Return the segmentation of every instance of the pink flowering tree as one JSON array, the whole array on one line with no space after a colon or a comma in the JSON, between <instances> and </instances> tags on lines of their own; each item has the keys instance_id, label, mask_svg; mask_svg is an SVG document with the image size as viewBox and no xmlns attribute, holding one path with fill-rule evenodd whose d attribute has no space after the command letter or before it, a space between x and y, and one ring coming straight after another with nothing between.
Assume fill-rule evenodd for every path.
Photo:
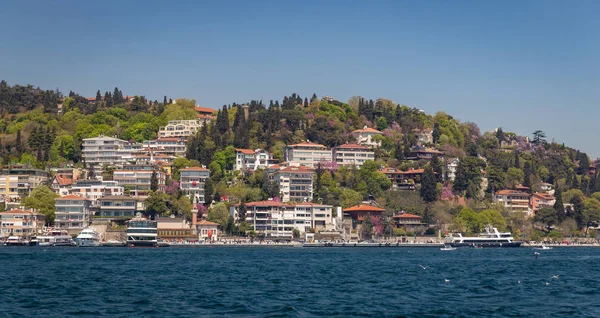
<instances>
[{"instance_id":1,"label":"pink flowering tree","mask_svg":"<svg viewBox=\"0 0 600 318\"><path fill-rule=\"evenodd\" d=\"M383 234L384 228L383 221L382 223L381 217L374 217L376 216L372 217L373 229L374 233L376 236L380 236Z\"/></svg>"},{"instance_id":2,"label":"pink flowering tree","mask_svg":"<svg viewBox=\"0 0 600 318\"><path fill-rule=\"evenodd\" d=\"M201 219L207 212L207 207L200 203L196 205L196 208L198 212L198 219Z\"/></svg>"},{"instance_id":3,"label":"pink flowering tree","mask_svg":"<svg viewBox=\"0 0 600 318\"><path fill-rule=\"evenodd\" d=\"M179 192L180 188L180 183L177 182L173 180L171 180L170 184L165 187L165 193L172 196L177 196Z\"/></svg>"}]
</instances>

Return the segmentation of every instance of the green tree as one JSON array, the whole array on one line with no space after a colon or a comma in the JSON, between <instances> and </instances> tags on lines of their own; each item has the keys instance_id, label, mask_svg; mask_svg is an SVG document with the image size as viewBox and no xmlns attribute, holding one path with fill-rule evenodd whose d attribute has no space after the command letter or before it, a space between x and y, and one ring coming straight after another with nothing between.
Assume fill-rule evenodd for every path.
<instances>
[{"instance_id":1,"label":"green tree","mask_svg":"<svg viewBox=\"0 0 600 318\"><path fill-rule=\"evenodd\" d=\"M555 209L554 209L550 207L541 207L535 215L533 220L536 222L543 224L547 227L549 228L553 226L554 225L559 223L556 213Z\"/></svg>"},{"instance_id":2,"label":"green tree","mask_svg":"<svg viewBox=\"0 0 600 318\"><path fill-rule=\"evenodd\" d=\"M367 214L364 218L363 222L361 226L361 236L363 240L368 240L372 238L373 230L373 223L372 218L370 214Z\"/></svg>"},{"instance_id":3,"label":"green tree","mask_svg":"<svg viewBox=\"0 0 600 318\"><path fill-rule=\"evenodd\" d=\"M555 198L555 203L553 207L557 220L559 223L565 220L566 217L565 212L564 203L563 205L562 191L560 187L559 186L555 186L556 189L554 194Z\"/></svg>"},{"instance_id":4,"label":"green tree","mask_svg":"<svg viewBox=\"0 0 600 318\"><path fill-rule=\"evenodd\" d=\"M207 219L212 222L218 223L222 228L226 227L229 216L229 215L226 204L221 202L220 202L211 207L208 212Z\"/></svg>"},{"instance_id":5,"label":"green tree","mask_svg":"<svg viewBox=\"0 0 600 318\"><path fill-rule=\"evenodd\" d=\"M59 196L51 189L45 185L40 185L31 191L30 195L22 200L22 205L27 208L33 208L38 212L45 215L47 224L53 224L55 216L55 199Z\"/></svg>"},{"instance_id":6,"label":"green tree","mask_svg":"<svg viewBox=\"0 0 600 318\"><path fill-rule=\"evenodd\" d=\"M153 219L157 216L164 215L168 210L167 203L166 205L167 198L165 194L163 193L151 191L145 201L144 200L145 206L145 215Z\"/></svg>"},{"instance_id":7,"label":"green tree","mask_svg":"<svg viewBox=\"0 0 600 318\"><path fill-rule=\"evenodd\" d=\"M434 126L432 134L433 139L433 143L436 144L438 143L441 135L440 131L440 127L438 123L435 123Z\"/></svg>"},{"instance_id":8,"label":"green tree","mask_svg":"<svg viewBox=\"0 0 600 318\"><path fill-rule=\"evenodd\" d=\"M156 191L158 190L158 186L159 184L156 170L153 170L152 175L151 173L150 184L150 190L152 191Z\"/></svg>"},{"instance_id":9,"label":"green tree","mask_svg":"<svg viewBox=\"0 0 600 318\"><path fill-rule=\"evenodd\" d=\"M425 168L425 170L421 179L421 184L420 195L423 200L428 203L435 202L437 199L437 184L435 179L435 175L430 165Z\"/></svg>"},{"instance_id":10,"label":"green tree","mask_svg":"<svg viewBox=\"0 0 600 318\"><path fill-rule=\"evenodd\" d=\"M245 222L246 218L247 208L245 202L245 200L242 200L238 208L238 213L239 223L241 223Z\"/></svg>"},{"instance_id":11,"label":"green tree","mask_svg":"<svg viewBox=\"0 0 600 318\"><path fill-rule=\"evenodd\" d=\"M506 178L507 186L514 187L517 185L522 183L524 178L524 174L522 170L521 169L510 167L512 168L509 168L506 174Z\"/></svg>"}]
</instances>

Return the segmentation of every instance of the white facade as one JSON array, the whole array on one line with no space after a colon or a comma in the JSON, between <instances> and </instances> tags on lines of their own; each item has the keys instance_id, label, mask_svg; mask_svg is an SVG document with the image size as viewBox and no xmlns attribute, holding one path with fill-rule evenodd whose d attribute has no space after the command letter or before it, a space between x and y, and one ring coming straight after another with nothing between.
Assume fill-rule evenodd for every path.
<instances>
[{"instance_id":1,"label":"white facade","mask_svg":"<svg viewBox=\"0 0 600 318\"><path fill-rule=\"evenodd\" d=\"M319 162L332 162L332 151L327 149L325 146L318 144L307 142L297 144L286 146L284 149L285 160L289 162L294 162L302 166L310 167L315 168Z\"/></svg>"},{"instance_id":2,"label":"white facade","mask_svg":"<svg viewBox=\"0 0 600 318\"><path fill-rule=\"evenodd\" d=\"M89 225L91 216L90 205L90 201L82 197L74 195L68 195L56 199L55 222L54 220L55 228L69 231L70 234L74 234L79 232Z\"/></svg>"},{"instance_id":3,"label":"white facade","mask_svg":"<svg viewBox=\"0 0 600 318\"><path fill-rule=\"evenodd\" d=\"M458 158L453 158L448 161L446 166L448 177L449 180L453 181L455 180L457 168L460 162L460 159Z\"/></svg>"},{"instance_id":4,"label":"white facade","mask_svg":"<svg viewBox=\"0 0 600 318\"><path fill-rule=\"evenodd\" d=\"M287 204L275 201L246 202L247 211L245 221L249 223L252 230L260 233L264 233L267 237L284 238L292 238L294 228L302 234L306 232L310 229L321 230L332 230L335 228L333 222L333 206L309 203L293 204ZM239 222L239 217L238 213L239 205L230 207L230 214Z\"/></svg>"},{"instance_id":5,"label":"white facade","mask_svg":"<svg viewBox=\"0 0 600 318\"><path fill-rule=\"evenodd\" d=\"M234 170L249 170L266 169L269 165L273 163L273 158L271 154L267 151L262 149L253 150L247 149L236 149L236 160L234 166Z\"/></svg>"},{"instance_id":6,"label":"white facade","mask_svg":"<svg viewBox=\"0 0 600 318\"><path fill-rule=\"evenodd\" d=\"M383 133L375 129L364 126L363 129L353 131L352 134L356 140L357 144L362 145L373 148L377 148L381 146L381 141L375 141L373 137L379 135L383 135Z\"/></svg>"},{"instance_id":7,"label":"white facade","mask_svg":"<svg viewBox=\"0 0 600 318\"><path fill-rule=\"evenodd\" d=\"M415 134L417 138L418 144L421 145L432 144L433 142L433 129L428 128L430 129L412 129Z\"/></svg>"},{"instance_id":8,"label":"white facade","mask_svg":"<svg viewBox=\"0 0 600 318\"><path fill-rule=\"evenodd\" d=\"M314 170L303 166L295 167L297 166L292 166L281 169L275 172L274 177L274 181L278 183L282 202L304 202L311 201L313 196L313 182Z\"/></svg>"},{"instance_id":9,"label":"white facade","mask_svg":"<svg viewBox=\"0 0 600 318\"><path fill-rule=\"evenodd\" d=\"M188 137L195 134L202 125L204 121L194 120L170 120L167 125L159 128L158 136L159 138L172 137Z\"/></svg>"},{"instance_id":10,"label":"white facade","mask_svg":"<svg viewBox=\"0 0 600 318\"><path fill-rule=\"evenodd\" d=\"M102 135L98 137L83 139L82 150L82 156L87 164L93 166L101 166L104 164L113 165L117 165L125 163L127 159L132 157L132 151L131 147L125 147L130 145L127 141L116 138L103 136Z\"/></svg>"},{"instance_id":11,"label":"white facade","mask_svg":"<svg viewBox=\"0 0 600 318\"><path fill-rule=\"evenodd\" d=\"M188 196L192 204L203 203L205 202L205 183L210 176L210 170L204 168L196 167L192 167L190 168L180 169L180 188L184 194Z\"/></svg>"},{"instance_id":12,"label":"white facade","mask_svg":"<svg viewBox=\"0 0 600 318\"><path fill-rule=\"evenodd\" d=\"M166 176L165 172L152 166L148 165L145 166L141 165L139 166L136 165L132 166L126 166L127 170L120 170L114 171L113 179L121 186L129 189L131 194L137 196L143 196L148 195L148 193L151 189L151 181L153 173L155 172L158 183L157 191L164 191L166 180ZM135 169L138 168L148 168L146 169Z\"/></svg>"},{"instance_id":13,"label":"white facade","mask_svg":"<svg viewBox=\"0 0 600 318\"><path fill-rule=\"evenodd\" d=\"M115 181L82 180L80 180L72 185L70 192L71 194L82 197L89 200L92 206L97 206L98 202L97 200L106 195L109 196L120 196L124 194L124 188Z\"/></svg>"},{"instance_id":14,"label":"white facade","mask_svg":"<svg viewBox=\"0 0 600 318\"><path fill-rule=\"evenodd\" d=\"M0 212L0 237L16 236L23 237L27 237L39 234L41 234L45 223L45 215L30 210L16 209L4 212Z\"/></svg>"},{"instance_id":15,"label":"white facade","mask_svg":"<svg viewBox=\"0 0 600 318\"><path fill-rule=\"evenodd\" d=\"M185 156L186 152L186 140L182 137L166 137L162 138L159 138L155 140L150 140L142 142L142 149L147 152L150 152L154 155L162 155Z\"/></svg>"},{"instance_id":16,"label":"white facade","mask_svg":"<svg viewBox=\"0 0 600 318\"><path fill-rule=\"evenodd\" d=\"M499 203L512 212L523 212L527 216L532 216L532 210L530 207L530 195L527 193L515 190L500 190L494 194L493 198L494 202Z\"/></svg>"},{"instance_id":17,"label":"white facade","mask_svg":"<svg viewBox=\"0 0 600 318\"><path fill-rule=\"evenodd\" d=\"M359 168L366 160L375 160L375 153L367 148L366 146L355 144L345 144L340 146L333 148L333 156L334 162L341 166L350 166L354 165Z\"/></svg>"}]
</instances>

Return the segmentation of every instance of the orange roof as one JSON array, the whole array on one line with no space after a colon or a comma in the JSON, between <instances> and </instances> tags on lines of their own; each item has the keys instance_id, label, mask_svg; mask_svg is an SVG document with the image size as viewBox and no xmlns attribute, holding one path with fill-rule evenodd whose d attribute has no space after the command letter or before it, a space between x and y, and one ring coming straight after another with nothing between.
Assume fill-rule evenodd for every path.
<instances>
[{"instance_id":1,"label":"orange roof","mask_svg":"<svg viewBox=\"0 0 600 318\"><path fill-rule=\"evenodd\" d=\"M548 200L554 200L555 198L554 196L546 193L533 193L532 196L533 196Z\"/></svg>"},{"instance_id":2,"label":"orange roof","mask_svg":"<svg viewBox=\"0 0 600 318\"><path fill-rule=\"evenodd\" d=\"M263 201L249 202L245 203L246 207L273 207L271 206L279 207L283 207L288 205L278 201L269 200L265 200ZM239 203L238 205L235 206L239 206Z\"/></svg>"},{"instance_id":3,"label":"orange roof","mask_svg":"<svg viewBox=\"0 0 600 318\"><path fill-rule=\"evenodd\" d=\"M43 216L43 214L27 210L17 209L13 209L8 211L2 212L0 212L0 215L13 214L26 214L30 215Z\"/></svg>"},{"instance_id":4,"label":"orange roof","mask_svg":"<svg viewBox=\"0 0 600 318\"><path fill-rule=\"evenodd\" d=\"M87 199L81 196L71 194L71 195L62 196L62 197L55 199L58 200L65 200L74 199L83 200L87 200Z\"/></svg>"},{"instance_id":5,"label":"orange roof","mask_svg":"<svg viewBox=\"0 0 600 318\"><path fill-rule=\"evenodd\" d=\"M208 171L210 170L205 168L199 167L188 167L186 168L181 169L178 171Z\"/></svg>"},{"instance_id":6,"label":"orange roof","mask_svg":"<svg viewBox=\"0 0 600 318\"><path fill-rule=\"evenodd\" d=\"M366 127L365 128L357 130L352 131L352 133L368 133L383 134L383 132L377 130L372 128Z\"/></svg>"},{"instance_id":7,"label":"orange roof","mask_svg":"<svg viewBox=\"0 0 600 318\"><path fill-rule=\"evenodd\" d=\"M217 112L217 110L210 108L197 106L193 108L196 112L205 113L211 114Z\"/></svg>"},{"instance_id":8,"label":"orange roof","mask_svg":"<svg viewBox=\"0 0 600 318\"><path fill-rule=\"evenodd\" d=\"M422 217L420 216L408 213L403 213L393 216L393 218L402 218L421 219Z\"/></svg>"},{"instance_id":9,"label":"orange roof","mask_svg":"<svg viewBox=\"0 0 600 318\"><path fill-rule=\"evenodd\" d=\"M87 97L86 100L89 101L96 101L96 97Z\"/></svg>"},{"instance_id":10,"label":"orange roof","mask_svg":"<svg viewBox=\"0 0 600 318\"><path fill-rule=\"evenodd\" d=\"M200 225L215 226L219 225L219 224L212 222L204 220L202 220L198 222L197 221L196 225Z\"/></svg>"},{"instance_id":11,"label":"orange roof","mask_svg":"<svg viewBox=\"0 0 600 318\"><path fill-rule=\"evenodd\" d=\"M317 147L326 149L327 148L323 145L315 143L309 142L301 142L301 143L290 145L288 146L291 147Z\"/></svg>"},{"instance_id":12,"label":"orange roof","mask_svg":"<svg viewBox=\"0 0 600 318\"><path fill-rule=\"evenodd\" d=\"M517 185L515 188L515 189L522 190L528 190L531 188L521 185Z\"/></svg>"},{"instance_id":13,"label":"orange roof","mask_svg":"<svg viewBox=\"0 0 600 318\"><path fill-rule=\"evenodd\" d=\"M308 167L302 166L291 166L282 169L278 171L281 172L300 172L313 173L314 171L314 169Z\"/></svg>"},{"instance_id":14,"label":"orange roof","mask_svg":"<svg viewBox=\"0 0 600 318\"><path fill-rule=\"evenodd\" d=\"M496 192L496 195L520 195L527 196L530 194L520 191L516 190L512 190L506 189L505 190L501 190Z\"/></svg>"},{"instance_id":15,"label":"orange roof","mask_svg":"<svg viewBox=\"0 0 600 318\"><path fill-rule=\"evenodd\" d=\"M245 149L237 148L235 149L237 152L241 152L245 154L254 154L255 152L256 151L249 149Z\"/></svg>"},{"instance_id":16,"label":"orange roof","mask_svg":"<svg viewBox=\"0 0 600 318\"><path fill-rule=\"evenodd\" d=\"M60 174L57 174L55 177L59 185L70 185L73 183L72 179L69 178Z\"/></svg>"},{"instance_id":17,"label":"orange roof","mask_svg":"<svg viewBox=\"0 0 600 318\"><path fill-rule=\"evenodd\" d=\"M385 210L381 208L365 204L359 204L358 206L354 206L343 210L344 213L349 212L384 212Z\"/></svg>"},{"instance_id":18,"label":"orange roof","mask_svg":"<svg viewBox=\"0 0 600 318\"><path fill-rule=\"evenodd\" d=\"M344 144L336 147L334 148L338 149L366 149L368 148L362 145L354 144Z\"/></svg>"}]
</instances>

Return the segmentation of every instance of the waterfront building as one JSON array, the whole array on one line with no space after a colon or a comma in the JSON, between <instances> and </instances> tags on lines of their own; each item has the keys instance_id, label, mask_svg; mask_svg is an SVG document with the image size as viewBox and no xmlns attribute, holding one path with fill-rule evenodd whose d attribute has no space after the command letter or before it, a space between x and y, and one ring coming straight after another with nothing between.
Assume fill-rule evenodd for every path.
<instances>
[{"instance_id":1,"label":"waterfront building","mask_svg":"<svg viewBox=\"0 0 600 318\"><path fill-rule=\"evenodd\" d=\"M210 170L205 168L197 167L187 167L179 170L180 174L180 189L183 191L184 195L188 196L192 204L203 203L205 202L205 197L204 188L206 180L210 177Z\"/></svg>"},{"instance_id":2,"label":"waterfront building","mask_svg":"<svg viewBox=\"0 0 600 318\"><path fill-rule=\"evenodd\" d=\"M274 181L278 183L282 201L286 202L290 201L295 202L307 202L312 200L313 194L313 184L314 170L310 168L302 166L297 167L295 166L290 166L279 170L274 173Z\"/></svg>"},{"instance_id":3,"label":"waterfront building","mask_svg":"<svg viewBox=\"0 0 600 318\"><path fill-rule=\"evenodd\" d=\"M35 236L42 233L45 223L45 215L36 212L32 210L18 209L14 209L4 212L0 212L0 237L16 236L25 237Z\"/></svg>"},{"instance_id":4,"label":"waterfront building","mask_svg":"<svg viewBox=\"0 0 600 318\"><path fill-rule=\"evenodd\" d=\"M343 225L346 237L352 240L362 238L361 233L362 224L366 216L368 215L372 218L381 218L381 216L385 211L384 209L368 204L362 204L357 205L342 210L343 214Z\"/></svg>"},{"instance_id":5,"label":"waterfront building","mask_svg":"<svg viewBox=\"0 0 600 318\"><path fill-rule=\"evenodd\" d=\"M508 210L512 212L520 212L525 213L526 216L532 216L532 211L529 205L530 197L528 193L517 190L501 190L496 192L493 196L494 202L502 205Z\"/></svg>"},{"instance_id":6,"label":"waterfront building","mask_svg":"<svg viewBox=\"0 0 600 318\"><path fill-rule=\"evenodd\" d=\"M198 120L170 120L166 126L162 126L159 128L158 139L175 137L180 138L186 138L192 135L195 135L198 130L202 125L204 121Z\"/></svg>"},{"instance_id":7,"label":"waterfront building","mask_svg":"<svg viewBox=\"0 0 600 318\"><path fill-rule=\"evenodd\" d=\"M99 215L103 217L116 218L131 218L135 217L137 212L141 212L144 211L143 204L143 199L138 197L122 195L116 196L105 196L99 199Z\"/></svg>"},{"instance_id":8,"label":"waterfront building","mask_svg":"<svg viewBox=\"0 0 600 318\"><path fill-rule=\"evenodd\" d=\"M293 235L293 231L296 230L301 234L305 233L311 230L318 231L326 231L334 229L332 209L333 211L333 206L320 204L306 203L290 204L272 200L252 202L245 203L247 211L246 212L245 221L250 225L252 230L260 233L264 233L266 237L281 238L291 239ZM230 207L230 215L239 223L239 204Z\"/></svg>"},{"instance_id":9,"label":"waterfront building","mask_svg":"<svg viewBox=\"0 0 600 318\"><path fill-rule=\"evenodd\" d=\"M183 137L163 137L153 140L143 141L142 145L142 149L152 154L154 160L160 160L155 156L159 155L174 156L178 157L185 156L186 152L186 147L187 143ZM138 160L139 156L133 156Z\"/></svg>"},{"instance_id":10,"label":"waterfront building","mask_svg":"<svg viewBox=\"0 0 600 318\"><path fill-rule=\"evenodd\" d=\"M157 217L156 219L157 223L158 239L162 239L170 241L183 241L196 240L196 235L194 230L189 223L184 218L172 217Z\"/></svg>"},{"instance_id":11,"label":"waterfront building","mask_svg":"<svg viewBox=\"0 0 600 318\"><path fill-rule=\"evenodd\" d=\"M337 147L334 147L332 151L333 161L340 166L353 166L359 167L367 160L375 160L375 153L369 149L365 146L357 144L344 144Z\"/></svg>"},{"instance_id":12,"label":"waterfront building","mask_svg":"<svg viewBox=\"0 0 600 318\"><path fill-rule=\"evenodd\" d=\"M261 149L252 150L250 149L236 149L236 158L234 166L234 170L238 171L241 170L249 170L253 171L259 169L264 169L271 165L276 163L276 161L268 151Z\"/></svg>"},{"instance_id":13,"label":"waterfront building","mask_svg":"<svg viewBox=\"0 0 600 318\"><path fill-rule=\"evenodd\" d=\"M381 146L381 141L376 141L374 137L379 135L383 135L382 132L375 129L364 126L363 129L356 130L352 131L352 135L355 139L358 144L366 146L372 148L377 148Z\"/></svg>"},{"instance_id":14,"label":"waterfront building","mask_svg":"<svg viewBox=\"0 0 600 318\"><path fill-rule=\"evenodd\" d=\"M7 199L15 199L19 200L29 195L33 189L42 184L47 184L49 179L49 173L43 170L34 168L24 165L11 165L7 166L4 166L0 172L0 197Z\"/></svg>"},{"instance_id":15,"label":"waterfront building","mask_svg":"<svg viewBox=\"0 0 600 318\"><path fill-rule=\"evenodd\" d=\"M83 197L75 195L67 195L55 199L55 203L56 207L54 224L56 229L65 230L70 234L77 234L90 224L92 213L90 209L91 203L89 200Z\"/></svg>"},{"instance_id":16,"label":"waterfront building","mask_svg":"<svg viewBox=\"0 0 600 318\"><path fill-rule=\"evenodd\" d=\"M407 230L412 230L418 227L426 226L428 224L422 222L422 217L417 215L412 214L402 211L396 215L392 217L394 224L397 228L403 228Z\"/></svg>"},{"instance_id":17,"label":"waterfront building","mask_svg":"<svg viewBox=\"0 0 600 318\"><path fill-rule=\"evenodd\" d=\"M68 195L71 189L72 183L73 185L73 181L72 179L67 177L60 174L56 174L53 178L51 182L51 187L57 195L63 196Z\"/></svg>"},{"instance_id":18,"label":"waterfront building","mask_svg":"<svg viewBox=\"0 0 600 318\"><path fill-rule=\"evenodd\" d=\"M80 180L73 184L70 190L70 194L82 197L90 201L91 206L97 206L98 204L97 200L104 196L118 196L124 194L124 188L119 185L117 181L84 180Z\"/></svg>"},{"instance_id":19,"label":"waterfront building","mask_svg":"<svg viewBox=\"0 0 600 318\"><path fill-rule=\"evenodd\" d=\"M151 188L151 183L152 175L155 174L158 182L158 187L157 191L163 192L165 187L166 177L166 173L158 168L153 164L143 164L139 165L125 165L122 170L118 170L114 171L113 179L118 182L119 185L129 190L132 195L143 196L147 196Z\"/></svg>"},{"instance_id":20,"label":"waterfront building","mask_svg":"<svg viewBox=\"0 0 600 318\"><path fill-rule=\"evenodd\" d=\"M306 166L311 168L315 168L318 163L332 162L332 152L323 145L314 143L308 141L297 144L289 145L284 148L284 152L285 160L289 162L293 162L301 166Z\"/></svg>"}]
</instances>

